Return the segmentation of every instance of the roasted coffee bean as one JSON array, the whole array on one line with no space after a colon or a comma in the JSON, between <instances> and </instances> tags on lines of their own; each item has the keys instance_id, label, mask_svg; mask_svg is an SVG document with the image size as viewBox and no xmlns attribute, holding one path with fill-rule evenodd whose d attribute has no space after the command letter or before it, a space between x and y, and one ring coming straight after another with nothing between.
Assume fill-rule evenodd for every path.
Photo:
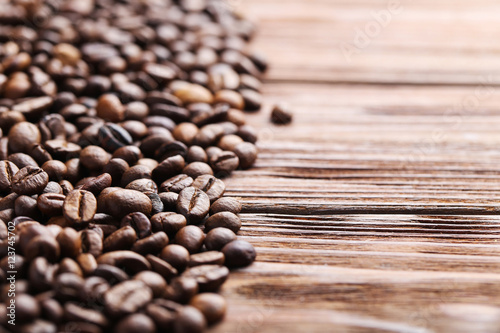
<instances>
[{"instance_id":1,"label":"roasted coffee bean","mask_svg":"<svg viewBox=\"0 0 500 333\"><path fill-rule=\"evenodd\" d=\"M83 190L74 190L67 195L64 201L63 208L63 213L66 219L71 222L76 224L87 223L91 222L96 212L97 208L97 202L95 196L91 192Z\"/></svg>"},{"instance_id":2,"label":"roasted coffee bean","mask_svg":"<svg viewBox=\"0 0 500 333\"><path fill-rule=\"evenodd\" d=\"M186 174L194 179L202 175L213 175L213 171L211 167L207 164L203 162L193 162L189 164L182 170L182 173Z\"/></svg>"},{"instance_id":3,"label":"roasted coffee bean","mask_svg":"<svg viewBox=\"0 0 500 333\"><path fill-rule=\"evenodd\" d=\"M117 159L113 158L108 163L103 169L103 172L110 174L110 175L112 179L112 183L113 185L117 185L121 183L121 179L126 170L128 170L129 166L127 162L121 159Z\"/></svg>"},{"instance_id":4,"label":"roasted coffee bean","mask_svg":"<svg viewBox=\"0 0 500 333\"><path fill-rule=\"evenodd\" d=\"M46 150L50 153L52 157L57 159L66 161L80 155L81 147L77 144L60 139L56 139L54 140L48 140L44 142L44 146Z\"/></svg>"},{"instance_id":5,"label":"roasted coffee bean","mask_svg":"<svg viewBox=\"0 0 500 333\"><path fill-rule=\"evenodd\" d=\"M217 200L211 205L210 209L210 213L213 214L226 211L232 213L237 214L241 212L242 207L241 203L237 200L233 198L228 197L224 197Z\"/></svg>"},{"instance_id":6,"label":"roasted coffee bean","mask_svg":"<svg viewBox=\"0 0 500 333\"><path fill-rule=\"evenodd\" d=\"M254 261L256 257L256 253L254 247L249 243L245 241L241 240L235 240L225 245L222 249L222 253L224 253L226 260L225 265L229 267L244 267L250 265Z\"/></svg>"},{"instance_id":7,"label":"roasted coffee bean","mask_svg":"<svg viewBox=\"0 0 500 333\"><path fill-rule=\"evenodd\" d=\"M99 264L92 273L93 276L102 278L109 282L109 283L114 284L122 282L129 279L128 274L121 269L117 267L111 265L103 264Z\"/></svg>"},{"instance_id":8,"label":"roasted coffee bean","mask_svg":"<svg viewBox=\"0 0 500 333\"><path fill-rule=\"evenodd\" d=\"M101 277L96 276L92 276L85 279L83 287L80 294L81 299L88 304L102 304L104 300L104 295L107 290L111 287L107 280Z\"/></svg>"},{"instance_id":9,"label":"roasted coffee bean","mask_svg":"<svg viewBox=\"0 0 500 333\"><path fill-rule=\"evenodd\" d=\"M80 189L86 191L90 192L95 195L99 195L100 192L106 188L110 187L112 184L112 180L111 175L107 173L104 173L99 176L94 178L92 178L84 183Z\"/></svg>"},{"instance_id":10,"label":"roasted coffee bean","mask_svg":"<svg viewBox=\"0 0 500 333\"><path fill-rule=\"evenodd\" d=\"M205 222L205 230L209 231L215 228L221 227L229 229L235 233L237 233L241 227L241 221L238 216L233 213L225 211L227 212L220 212L210 216Z\"/></svg>"},{"instance_id":11,"label":"roasted coffee bean","mask_svg":"<svg viewBox=\"0 0 500 333\"><path fill-rule=\"evenodd\" d=\"M38 209L45 215L50 216L55 216L62 215L64 201L66 197L63 194L47 193L45 194L41 194L36 201Z\"/></svg>"},{"instance_id":12,"label":"roasted coffee bean","mask_svg":"<svg viewBox=\"0 0 500 333\"><path fill-rule=\"evenodd\" d=\"M217 145L220 148L227 151L233 151L235 147L239 144L244 142L242 138L234 134L229 134L231 135L224 135L219 141Z\"/></svg>"},{"instance_id":13,"label":"roasted coffee bean","mask_svg":"<svg viewBox=\"0 0 500 333\"><path fill-rule=\"evenodd\" d=\"M229 151L224 151L223 153L213 156L210 160L210 164L215 172L220 177L224 177L228 175L233 171L237 169L239 165L239 160L238 156L234 153Z\"/></svg>"},{"instance_id":14,"label":"roasted coffee bean","mask_svg":"<svg viewBox=\"0 0 500 333\"><path fill-rule=\"evenodd\" d=\"M202 265L189 268L182 274L182 277L186 277L193 278L197 281L200 291L205 292L213 292L219 289L220 286L224 283L227 278L229 274L229 270L225 266L213 265Z\"/></svg>"},{"instance_id":15,"label":"roasted coffee bean","mask_svg":"<svg viewBox=\"0 0 500 333\"><path fill-rule=\"evenodd\" d=\"M221 296L217 294L213 293L202 293L192 297L194 298L190 301L190 305L198 309L202 313L209 324L213 324L222 320L226 312L227 306L225 299Z\"/></svg>"},{"instance_id":16,"label":"roasted coffee bean","mask_svg":"<svg viewBox=\"0 0 500 333\"><path fill-rule=\"evenodd\" d=\"M152 207L151 200L144 194L135 190L121 189L117 189L108 193L102 192L98 198L99 204L102 209L102 212L110 215L116 218L121 218L131 213L138 212L148 215L151 213Z\"/></svg>"},{"instance_id":17,"label":"roasted coffee bean","mask_svg":"<svg viewBox=\"0 0 500 333\"><path fill-rule=\"evenodd\" d=\"M182 156L184 158L187 154L188 149L186 145L183 143L179 141L175 141L171 142L165 143L158 148L155 153L155 156L157 160L162 161L170 157L178 155Z\"/></svg>"},{"instance_id":18,"label":"roasted coffee bean","mask_svg":"<svg viewBox=\"0 0 500 333\"><path fill-rule=\"evenodd\" d=\"M113 152L121 147L130 145L133 139L127 131L118 125L111 123L107 123L99 129L98 134L98 138L101 145L109 152Z\"/></svg>"},{"instance_id":19,"label":"roasted coffee bean","mask_svg":"<svg viewBox=\"0 0 500 333\"><path fill-rule=\"evenodd\" d=\"M163 277L159 274L155 272L151 271L144 271L135 275L133 278L135 280L141 281L151 289L153 293L153 297L156 298L161 297L164 293L167 286L167 283Z\"/></svg>"},{"instance_id":20,"label":"roasted coffee bean","mask_svg":"<svg viewBox=\"0 0 500 333\"><path fill-rule=\"evenodd\" d=\"M257 158L258 151L255 145L249 142L244 142L239 144L234 147L233 152L238 156L239 162L239 167L243 169L247 169L252 166Z\"/></svg>"},{"instance_id":21,"label":"roasted coffee bean","mask_svg":"<svg viewBox=\"0 0 500 333\"><path fill-rule=\"evenodd\" d=\"M96 107L97 115L107 121L115 122L119 122L125 119L125 108L117 96L112 94L104 94L99 98L98 103Z\"/></svg>"},{"instance_id":22,"label":"roasted coffee bean","mask_svg":"<svg viewBox=\"0 0 500 333\"><path fill-rule=\"evenodd\" d=\"M79 298L80 292L83 287L84 283L83 278L75 274L71 273L65 273L58 275L54 283L55 297L62 302L73 301L77 301Z\"/></svg>"},{"instance_id":23,"label":"roasted coffee bean","mask_svg":"<svg viewBox=\"0 0 500 333\"><path fill-rule=\"evenodd\" d=\"M30 295L26 294L18 294L15 298L16 319L21 323L25 323L33 320L39 317L41 313L40 307L36 299Z\"/></svg>"},{"instance_id":24,"label":"roasted coffee bean","mask_svg":"<svg viewBox=\"0 0 500 333\"><path fill-rule=\"evenodd\" d=\"M200 333L204 331L207 326L207 322L204 316L201 311L196 308L192 306L185 306L179 311L178 315L174 324L175 332L184 333Z\"/></svg>"},{"instance_id":25,"label":"roasted coffee bean","mask_svg":"<svg viewBox=\"0 0 500 333\"><path fill-rule=\"evenodd\" d=\"M167 234L162 231L153 234L149 236L139 240L132 246L131 250L138 253L143 255L160 252L164 247L168 245L169 241Z\"/></svg>"},{"instance_id":26,"label":"roasted coffee bean","mask_svg":"<svg viewBox=\"0 0 500 333\"><path fill-rule=\"evenodd\" d=\"M166 180L180 173L185 166L185 162L183 157L179 155L169 157L162 161L152 172L152 177L157 183L161 183Z\"/></svg>"},{"instance_id":27,"label":"roasted coffee bean","mask_svg":"<svg viewBox=\"0 0 500 333\"><path fill-rule=\"evenodd\" d=\"M192 186L199 189L206 193L210 200L210 202L213 202L220 198L225 192L225 186L224 182L211 175L202 175L197 177L193 183Z\"/></svg>"},{"instance_id":28,"label":"roasted coffee bean","mask_svg":"<svg viewBox=\"0 0 500 333\"><path fill-rule=\"evenodd\" d=\"M148 217L142 213L137 212L126 215L121 221L121 227L124 227L128 226L132 227L136 234L139 239L141 239L151 235L151 223Z\"/></svg>"},{"instance_id":29,"label":"roasted coffee bean","mask_svg":"<svg viewBox=\"0 0 500 333\"><path fill-rule=\"evenodd\" d=\"M113 154L113 158L120 158L124 160L130 165L134 165L137 161L143 157L142 154L141 150L137 147L133 146L125 146L116 150Z\"/></svg>"},{"instance_id":30,"label":"roasted coffee bean","mask_svg":"<svg viewBox=\"0 0 500 333\"><path fill-rule=\"evenodd\" d=\"M236 240L236 234L232 231L230 229L217 227L211 230L207 233L205 239L204 244L207 250L211 251L216 250L214 251L219 251L227 244L235 240Z\"/></svg>"},{"instance_id":31,"label":"roasted coffee bean","mask_svg":"<svg viewBox=\"0 0 500 333\"><path fill-rule=\"evenodd\" d=\"M138 332L145 333L156 333L156 328L155 324L152 319L144 314L140 313L135 313L137 314L132 314L120 320L114 329L113 333L134 333Z\"/></svg>"},{"instance_id":32,"label":"roasted coffee bean","mask_svg":"<svg viewBox=\"0 0 500 333\"><path fill-rule=\"evenodd\" d=\"M293 114L284 106L280 105L276 105L272 110L271 115L271 121L275 124L282 125L286 125L291 123L293 118Z\"/></svg>"},{"instance_id":33,"label":"roasted coffee bean","mask_svg":"<svg viewBox=\"0 0 500 333\"><path fill-rule=\"evenodd\" d=\"M164 260L161 259L153 255L149 254L146 257L151 266L152 270L156 272L161 275L164 279L168 281L172 278L176 276L177 276L178 272L179 271L170 264Z\"/></svg>"},{"instance_id":34,"label":"roasted coffee bean","mask_svg":"<svg viewBox=\"0 0 500 333\"><path fill-rule=\"evenodd\" d=\"M14 211L17 216L21 216L28 217L34 220L40 220L41 216L40 212L37 206L37 200L32 197L23 195L18 197L15 201L14 207Z\"/></svg>"},{"instance_id":35,"label":"roasted coffee bean","mask_svg":"<svg viewBox=\"0 0 500 333\"><path fill-rule=\"evenodd\" d=\"M164 206L164 211L175 211L178 198L178 193L172 192L164 192L158 194Z\"/></svg>"},{"instance_id":36,"label":"roasted coffee bean","mask_svg":"<svg viewBox=\"0 0 500 333\"><path fill-rule=\"evenodd\" d=\"M185 216L188 222L192 224L195 223L199 223L208 213L210 206L210 200L206 193L200 190L193 187L187 187L179 193L176 208L177 206L177 212Z\"/></svg>"},{"instance_id":37,"label":"roasted coffee bean","mask_svg":"<svg viewBox=\"0 0 500 333\"><path fill-rule=\"evenodd\" d=\"M48 298L40 301L39 302L41 310L42 316L48 320L54 323L58 323L62 321L64 315L64 311L63 308L59 302L52 298Z\"/></svg>"},{"instance_id":38,"label":"roasted coffee bean","mask_svg":"<svg viewBox=\"0 0 500 333\"><path fill-rule=\"evenodd\" d=\"M36 167L28 166L23 168L16 173L12 179L12 190L18 194L23 195L31 195L36 194L42 192L45 187L48 183L49 179L48 174L40 168Z\"/></svg>"},{"instance_id":39,"label":"roasted coffee bean","mask_svg":"<svg viewBox=\"0 0 500 333\"><path fill-rule=\"evenodd\" d=\"M151 269L151 266L147 260L142 256L134 252L125 250L115 251L106 253L99 256L97 260L98 264L105 264L119 267L132 274Z\"/></svg>"},{"instance_id":40,"label":"roasted coffee bean","mask_svg":"<svg viewBox=\"0 0 500 333\"><path fill-rule=\"evenodd\" d=\"M125 188L128 189L134 190L145 193L148 192L152 192L157 193L158 189L156 183L151 180L152 179L143 178L141 179L137 179L127 184Z\"/></svg>"},{"instance_id":41,"label":"roasted coffee bean","mask_svg":"<svg viewBox=\"0 0 500 333\"><path fill-rule=\"evenodd\" d=\"M14 176L19 170L19 168L13 163L12 162L3 160L4 161L0 161L0 191L2 192L6 192L11 190Z\"/></svg>"},{"instance_id":42,"label":"roasted coffee bean","mask_svg":"<svg viewBox=\"0 0 500 333\"><path fill-rule=\"evenodd\" d=\"M176 318L176 314L174 311L157 304L150 304L146 307L145 312L154 322L158 330L165 331L173 331L174 322Z\"/></svg>"},{"instance_id":43,"label":"roasted coffee bean","mask_svg":"<svg viewBox=\"0 0 500 333\"><path fill-rule=\"evenodd\" d=\"M27 122L19 122L14 125L10 130L8 135L9 139L9 148L13 153L22 152L28 152L33 144L39 144L41 141L41 134L37 126L31 123Z\"/></svg>"},{"instance_id":44,"label":"roasted coffee bean","mask_svg":"<svg viewBox=\"0 0 500 333\"><path fill-rule=\"evenodd\" d=\"M28 274L28 278L30 283L30 287L34 290L40 292L45 291L51 289L54 282L54 279L56 267L52 266L45 257L37 257L29 264ZM16 264L18 264L18 260L25 260L19 256L15 256ZM19 282L15 283L18 284ZM19 286L16 287L19 288Z\"/></svg>"},{"instance_id":45,"label":"roasted coffee bean","mask_svg":"<svg viewBox=\"0 0 500 333\"><path fill-rule=\"evenodd\" d=\"M183 246L175 244L172 244L165 247L160 253L159 257L167 262L179 271L183 271L187 266L189 262L189 251Z\"/></svg>"},{"instance_id":46,"label":"roasted coffee bean","mask_svg":"<svg viewBox=\"0 0 500 333\"><path fill-rule=\"evenodd\" d=\"M187 222L186 218L182 215L171 212L163 212L154 215L151 219L151 223L153 231L157 232L159 231L163 231L169 235L173 236L181 229L186 226Z\"/></svg>"},{"instance_id":47,"label":"roasted coffee bean","mask_svg":"<svg viewBox=\"0 0 500 333\"><path fill-rule=\"evenodd\" d=\"M49 181L49 182L45 188L44 189L42 194L46 194L50 193L55 194L63 194L63 190L62 188L57 182L53 181Z\"/></svg>"},{"instance_id":48,"label":"roasted coffee bean","mask_svg":"<svg viewBox=\"0 0 500 333\"><path fill-rule=\"evenodd\" d=\"M181 276L172 279L166 289L164 296L165 299L179 303L187 303L194 296L199 292L199 288L196 279L192 277L187 277Z\"/></svg>"},{"instance_id":49,"label":"roasted coffee bean","mask_svg":"<svg viewBox=\"0 0 500 333\"><path fill-rule=\"evenodd\" d=\"M103 246L103 241L102 237L96 230L90 229L86 229L81 232L81 246L82 252L90 254L97 258L102 252Z\"/></svg>"},{"instance_id":50,"label":"roasted coffee bean","mask_svg":"<svg viewBox=\"0 0 500 333\"><path fill-rule=\"evenodd\" d=\"M57 235L56 239L59 245L62 256L66 257L75 258L79 255L81 251L82 243L79 233L75 229L71 228L65 228Z\"/></svg>"},{"instance_id":51,"label":"roasted coffee bean","mask_svg":"<svg viewBox=\"0 0 500 333\"><path fill-rule=\"evenodd\" d=\"M173 135L175 139L187 145L191 145L199 131L198 127L195 124L187 122L185 122L177 125L173 131L172 130L172 135Z\"/></svg>"},{"instance_id":52,"label":"roasted coffee bean","mask_svg":"<svg viewBox=\"0 0 500 333\"><path fill-rule=\"evenodd\" d=\"M103 248L104 252L130 249L136 240L137 239L137 235L134 229L130 226L124 226L111 234L104 240L103 244Z\"/></svg>"},{"instance_id":53,"label":"roasted coffee bean","mask_svg":"<svg viewBox=\"0 0 500 333\"><path fill-rule=\"evenodd\" d=\"M93 273L97 267L97 263L95 257L90 253L83 253L78 255L76 259L78 263L82 269L83 273L87 276Z\"/></svg>"},{"instance_id":54,"label":"roasted coffee bean","mask_svg":"<svg viewBox=\"0 0 500 333\"><path fill-rule=\"evenodd\" d=\"M63 258L60 262L56 272L57 275L65 273L72 273L83 277L83 272L80 267L78 263L72 259L68 258Z\"/></svg>"},{"instance_id":55,"label":"roasted coffee bean","mask_svg":"<svg viewBox=\"0 0 500 333\"><path fill-rule=\"evenodd\" d=\"M195 162L202 162L206 163L208 161L208 157L207 154L203 148L199 146L190 146L188 150L186 157L186 162L190 163Z\"/></svg>"},{"instance_id":56,"label":"roasted coffee bean","mask_svg":"<svg viewBox=\"0 0 500 333\"><path fill-rule=\"evenodd\" d=\"M86 147L81 151L79 156L81 164L90 170L100 170L108 163L110 159L110 155L106 151L100 147L91 145Z\"/></svg>"},{"instance_id":57,"label":"roasted coffee bean","mask_svg":"<svg viewBox=\"0 0 500 333\"><path fill-rule=\"evenodd\" d=\"M193 267L193 266L208 265L223 265L224 263L224 256L221 252L217 251L209 251L200 253L194 254L192 254L189 261L188 266Z\"/></svg>"},{"instance_id":58,"label":"roasted coffee bean","mask_svg":"<svg viewBox=\"0 0 500 333\"><path fill-rule=\"evenodd\" d=\"M104 327L108 326L108 320L101 312L94 310L85 308L71 302L64 305L64 315L66 320L80 322L78 321L87 322L96 325L100 327Z\"/></svg>"},{"instance_id":59,"label":"roasted coffee bean","mask_svg":"<svg viewBox=\"0 0 500 333\"><path fill-rule=\"evenodd\" d=\"M37 167L39 166L37 162L29 155L22 153L13 153L15 154L11 154L8 156L8 160L13 163L20 169L21 169L28 166Z\"/></svg>"},{"instance_id":60,"label":"roasted coffee bean","mask_svg":"<svg viewBox=\"0 0 500 333\"><path fill-rule=\"evenodd\" d=\"M119 317L135 313L152 300L153 294L150 288L140 281L134 280L122 282L114 286L105 293L104 298L104 303L106 311L111 317Z\"/></svg>"},{"instance_id":61,"label":"roasted coffee bean","mask_svg":"<svg viewBox=\"0 0 500 333\"><path fill-rule=\"evenodd\" d=\"M160 187L160 192L174 192L178 193L183 190L183 189L192 185L193 183L193 179L187 175L185 174L179 174L163 182Z\"/></svg>"},{"instance_id":62,"label":"roasted coffee bean","mask_svg":"<svg viewBox=\"0 0 500 333\"><path fill-rule=\"evenodd\" d=\"M140 179L150 179L151 177L151 169L145 166L141 165L136 165L132 167L131 167L122 175L121 182L122 187L125 187L130 183L135 180Z\"/></svg>"}]
</instances>

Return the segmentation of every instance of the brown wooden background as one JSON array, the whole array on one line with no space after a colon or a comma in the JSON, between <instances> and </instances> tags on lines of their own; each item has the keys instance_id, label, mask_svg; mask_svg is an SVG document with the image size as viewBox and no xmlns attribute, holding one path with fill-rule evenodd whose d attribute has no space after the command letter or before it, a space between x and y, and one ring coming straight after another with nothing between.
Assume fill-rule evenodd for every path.
<instances>
[{"instance_id":1,"label":"brown wooden background","mask_svg":"<svg viewBox=\"0 0 500 333\"><path fill-rule=\"evenodd\" d=\"M348 62L339 48L340 43L353 43L356 29L375 21L371 13L388 9L389 0L228 0L229 4L260 22L260 32L253 46L267 54L272 64L264 89L267 103L286 101L295 112L294 125L283 127L271 126L268 109L250 118L250 122L260 129L260 158L253 170L235 173L228 181L228 195L241 197L244 204L242 237L257 246L259 260L249 268L234 272L222 290L229 303L229 312L225 321L212 329L211 333L331 332L500 332L500 191L500 2L493 0L400 0L402 11Z\"/></svg>"}]
</instances>

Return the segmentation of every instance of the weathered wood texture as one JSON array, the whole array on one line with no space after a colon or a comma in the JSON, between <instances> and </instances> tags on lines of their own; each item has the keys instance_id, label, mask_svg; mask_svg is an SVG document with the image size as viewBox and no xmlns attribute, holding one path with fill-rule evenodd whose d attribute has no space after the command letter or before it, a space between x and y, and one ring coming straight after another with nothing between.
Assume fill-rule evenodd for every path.
<instances>
[{"instance_id":1,"label":"weathered wood texture","mask_svg":"<svg viewBox=\"0 0 500 333\"><path fill-rule=\"evenodd\" d=\"M268 122L269 110L251 116L249 122L260 129L260 158L252 170L236 173L228 179L228 195L240 197L244 205L242 237L256 245L259 260L251 267L233 272L222 291L229 301L229 312L226 320L212 329L212 333L326 332L500 332L500 161L500 88L495 86L500 67L500 51L495 42L500 34L500 2L484 0L400 1L404 8L382 32L348 62L337 47L340 42L352 42L355 27L362 27L371 20L370 12L387 9L387 2L378 0L329 1L325 0L253 0L241 4L240 10L259 19L261 31L255 47L267 53L273 65L264 88L267 104L284 101L295 110L294 124L285 127L273 126Z\"/></svg>"}]
</instances>

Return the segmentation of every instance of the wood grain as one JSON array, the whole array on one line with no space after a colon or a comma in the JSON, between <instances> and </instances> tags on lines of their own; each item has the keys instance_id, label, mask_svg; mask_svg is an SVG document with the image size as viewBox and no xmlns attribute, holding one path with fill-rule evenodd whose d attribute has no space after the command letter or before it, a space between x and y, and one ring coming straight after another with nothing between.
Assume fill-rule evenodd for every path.
<instances>
[{"instance_id":1,"label":"wood grain","mask_svg":"<svg viewBox=\"0 0 500 333\"><path fill-rule=\"evenodd\" d=\"M338 44L352 40L355 28L364 26L371 18L370 13L387 7L387 0L272 0L236 2L241 11L260 20L260 32L254 45L269 56L273 65L264 85L266 105L262 113L249 115L249 123L259 129L259 159L251 170L235 172L227 181L227 195L240 198L244 205L240 237L254 244L258 252L257 262L248 268L234 271L222 290L229 307L226 321L210 329L211 333L332 332L500 332L500 140L500 65L499 48L493 41L500 33L497 17L500 3L489 0L400 1L405 8L383 32L349 62L339 53ZM289 126L274 126L269 123L269 107L276 102L285 102L295 111L294 123Z\"/></svg>"}]
</instances>

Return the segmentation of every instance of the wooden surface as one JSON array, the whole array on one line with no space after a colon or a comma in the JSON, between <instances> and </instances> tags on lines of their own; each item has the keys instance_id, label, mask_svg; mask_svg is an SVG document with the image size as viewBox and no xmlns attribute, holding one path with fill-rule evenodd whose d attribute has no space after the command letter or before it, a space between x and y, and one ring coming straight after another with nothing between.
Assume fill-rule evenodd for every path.
<instances>
[{"instance_id":1,"label":"wooden surface","mask_svg":"<svg viewBox=\"0 0 500 333\"><path fill-rule=\"evenodd\" d=\"M228 195L241 197L244 207L241 237L256 245L259 260L249 268L233 272L222 291L229 301L229 314L223 323L211 329L212 333L327 332L500 332L500 89L499 2L491 0L437 0L401 1L404 10L391 18L390 24L349 60L344 57L338 45L352 43L357 27L363 28L373 19L370 13L386 9L389 1L373 0L254 0L229 2L247 15L260 21L260 32L254 46L268 55L272 64L264 89L267 104L284 101L296 112L292 126L278 127L268 123L269 110L250 117L250 122L260 129L260 157L254 169L235 173L228 181Z\"/></svg>"}]
</instances>

